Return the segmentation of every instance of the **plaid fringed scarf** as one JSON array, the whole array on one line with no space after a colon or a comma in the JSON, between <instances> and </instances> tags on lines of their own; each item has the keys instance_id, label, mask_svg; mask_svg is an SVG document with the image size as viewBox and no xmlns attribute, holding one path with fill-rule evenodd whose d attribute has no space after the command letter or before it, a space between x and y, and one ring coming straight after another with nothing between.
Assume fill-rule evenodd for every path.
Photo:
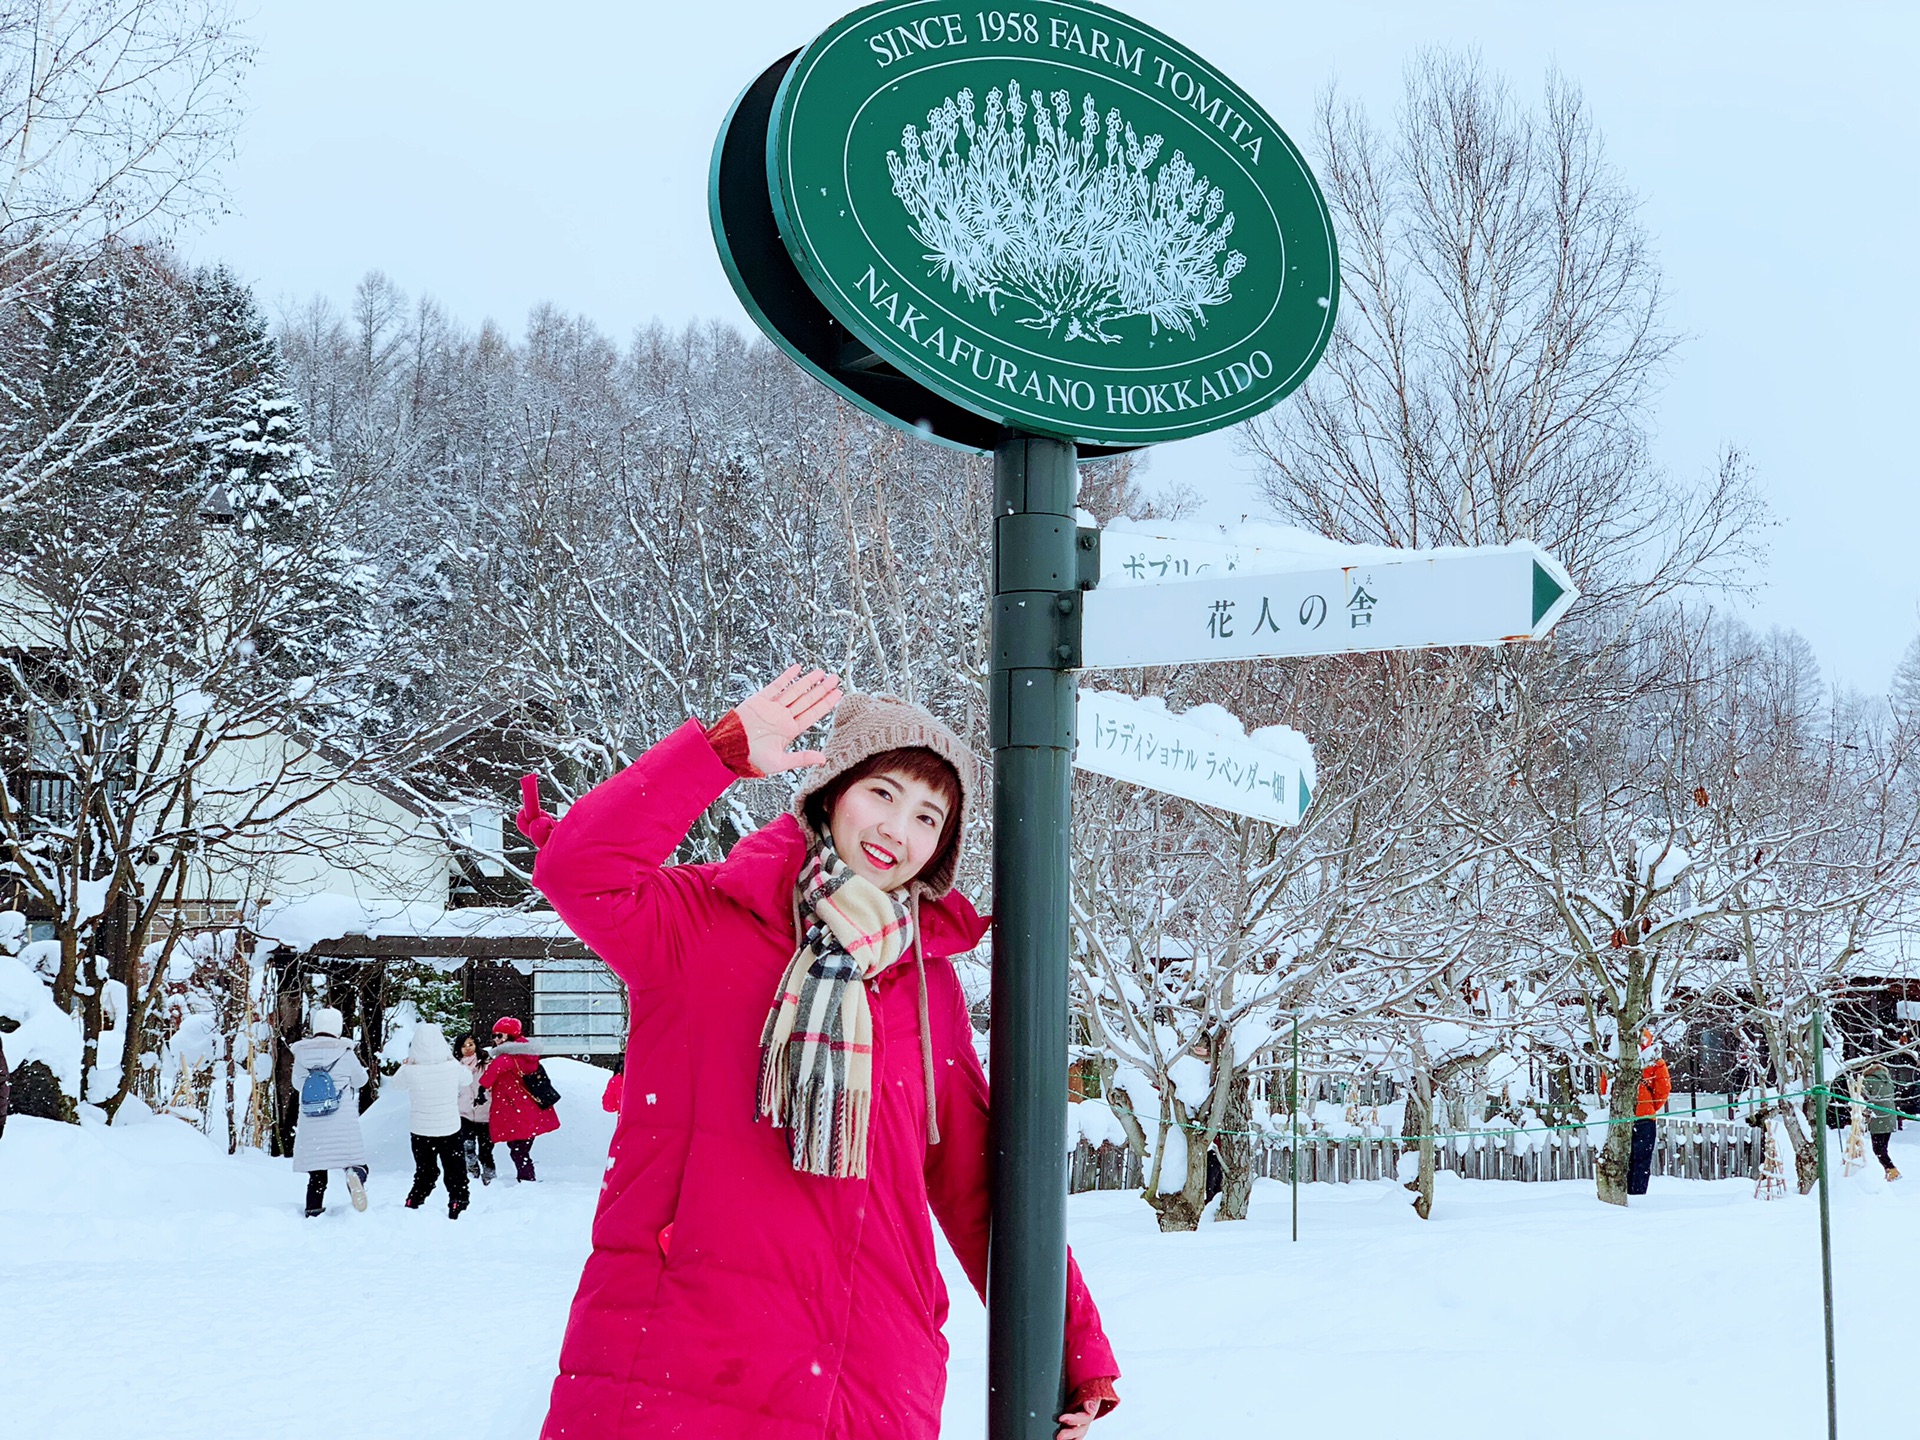
<instances>
[{"instance_id":1,"label":"plaid fringed scarf","mask_svg":"<svg viewBox=\"0 0 1920 1440\"><path fill-rule=\"evenodd\" d=\"M788 965L762 1032L757 1114L787 1130L792 1166L798 1171L837 1178L865 1177L873 1079L873 1031L866 984L905 954L913 942L913 917L903 894L889 894L854 873L836 853L829 838L816 837L796 884L796 917L803 932L798 950Z\"/></svg>"}]
</instances>

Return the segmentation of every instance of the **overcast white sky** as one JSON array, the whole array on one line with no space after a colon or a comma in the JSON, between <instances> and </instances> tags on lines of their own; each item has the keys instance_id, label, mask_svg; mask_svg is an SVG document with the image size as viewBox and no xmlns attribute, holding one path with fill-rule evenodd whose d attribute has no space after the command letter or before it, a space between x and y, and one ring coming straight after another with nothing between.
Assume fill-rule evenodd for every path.
<instances>
[{"instance_id":1,"label":"overcast white sky","mask_svg":"<svg viewBox=\"0 0 1920 1440\"><path fill-rule=\"evenodd\" d=\"M1749 453L1779 519L1764 588L1747 610L1754 623L1792 625L1810 638L1830 679L1879 691L1920 622L1920 472L1912 442L1920 310L1913 255L1920 218L1920 113L1910 101L1920 5L1852 3L1416 0L1281 5L1244 0L1129 0L1123 7L1214 61L1304 140L1316 96L1332 81L1385 116L1398 100L1404 64L1422 46L1472 47L1530 97L1553 64L1583 86L1617 164L1641 196L1670 290L1670 321L1688 336L1661 404L1658 456L1678 476L1701 476L1729 442ZM705 208L705 174L716 128L737 92L762 68L853 6L836 0L543 0L266 0L251 27L262 46L240 158L230 172L231 214L184 244L195 258L228 260L274 305L321 293L345 303L363 272L379 267L410 293L431 293L468 324L490 316L516 330L532 304L549 299L622 337L644 321L716 316L747 325L713 254ZM1258 507L1225 435L1159 448L1153 475L1194 485L1220 520Z\"/></svg>"}]
</instances>

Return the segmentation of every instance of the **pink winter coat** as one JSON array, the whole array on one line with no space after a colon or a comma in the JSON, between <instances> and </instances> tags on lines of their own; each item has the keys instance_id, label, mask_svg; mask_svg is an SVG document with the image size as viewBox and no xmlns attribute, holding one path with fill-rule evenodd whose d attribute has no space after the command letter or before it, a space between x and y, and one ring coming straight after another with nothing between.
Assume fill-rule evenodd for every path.
<instances>
[{"instance_id":1,"label":"pink winter coat","mask_svg":"<svg viewBox=\"0 0 1920 1440\"><path fill-rule=\"evenodd\" d=\"M876 1075L867 1180L797 1175L782 1135L754 1117L761 1028L793 946L790 897L806 851L803 831L789 815L742 840L722 865L666 865L692 823L735 779L692 721L572 806L539 855L533 879L571 928L628 983L632 1023L619 1116L584 1273L566 1330L543 1440L754 1439L759 1440L928 1440L938 1434L945 1383L947 1295L936 1264L930 1217L937 1217L976 1290L984 1292L989 1216L988 1094L951 956L972 949L987 925L958 894L921 905L940 1143L929 1146L913 961L895 964L871 985ZM1067 1389L1120 1373L1090 1297L1070 1257L1066 1365Z\"/></svg>"},{"instance_id":2,"label":"pink winter coat","mask_svg":"<svg viewBox=\"0 0 1920 1440\"><path fill-rule=\"evenodd\" d=\"M489 1117L490 1140L496 1143L530 1140L559 1129L560 1120L553 1110L539 1108L526 1090L522 1077L532 1072L541 1062L530 1045L517 1043L497 1047L493 1058L480 1077L480 1084L489 1090L491 1107Z\"/></svg>"}]
</instances>

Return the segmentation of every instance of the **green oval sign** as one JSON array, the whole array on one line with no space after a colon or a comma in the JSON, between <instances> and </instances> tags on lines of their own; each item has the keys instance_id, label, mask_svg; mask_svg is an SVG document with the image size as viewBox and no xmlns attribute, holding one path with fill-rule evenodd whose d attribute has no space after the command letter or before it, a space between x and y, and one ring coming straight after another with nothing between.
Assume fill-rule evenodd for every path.
<instances>
[{"instance_id":1,"label":"green oval sign","mask_svg":"<svg viewBox=\"0 0 1920 1440\"><path fill-rule=\"evenodd\" d=\"M864 7L821 33L785 75L768 132L768 178L777 226L809 288L875 355L949 400L1012 428L1105 445L1137 445L1201 434L1265 411L1304 380L1333 332L1338 265L1331 220L1299 150L1253 100L1184 47L1116 12L1096 4L1040 0L1011 9L975 10L929 0Z\"/></svg>"}]
</instances>

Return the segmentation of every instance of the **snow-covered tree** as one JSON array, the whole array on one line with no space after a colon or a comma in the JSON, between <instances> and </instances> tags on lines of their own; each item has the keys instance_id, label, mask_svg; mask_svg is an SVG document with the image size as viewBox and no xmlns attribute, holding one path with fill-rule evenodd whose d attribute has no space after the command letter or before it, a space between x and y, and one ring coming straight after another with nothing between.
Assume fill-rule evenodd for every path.
<instances>
[{"instance_id":1,"label":"snow-covered tree","mask_svg":"<svg viewBox=\"0 0 1920 1440\"><path fill-rule=\"evenodd\" d=\"M196 357L220 403L207 428L193 438L203 454L201 485L208 502L243 531L262 529L283 535L296 528L288 522L317 501L322 474L307 440L298 406L284 378L282 362L267 321L247 287L222 266L193 276L194 306L200 325Z\"/></svg>"},{"instance_id":2,"label":"snow-covered tree","mask_svg":"<svg viewBox=\"0 0 1920 1440\"><path fill-rule=\"evenodd\" d=\"M281 851L328 840L294 833L296 812L344 779L366 774L407 740L380 712L392 652L387 633L369 621L357 563L345 551L301 453L297 417L288 410L261 465L288 468L286 505L254 506L260 523L247 528L208 508L207 467L223 433L272 379L270 346L223 344L220 330L236 313L231 283L203 284L153 253L123 263L112 254L45 319L39 342L10 356L10 380L30 395L88 386L132 352L141 362L115 383L129 390L127 427L0 515L0 880L52 920L60 955L52 977L54 1002L78 1017L85 1042L81 1098L116 1106L133 1085L186 900L202 903Z\"/></svg>"},{"instance_id":3,"label":"snow-covered tree","mask_svg":"<svg viewBox=\"0 0 1920 1440\"><path fill-rule=\"evenodd\" d=\"M1886 724L1877 708L1824 692L1804 640L1776 631L1762 638L1728 624L1715 634L1718 663L1705 689L1712 721L1698 727L1701 783L1694 795L1701 828L1728 868L1749 865L1726 912L1708 925L1716 951L1729 962L1714 977L1711 996L1736 1023L1760 1036L1769 1086L1782 1098L1775 1102L1803 1193L1816 1182L1817 1156L1813 1128L1811 1021L1816 1006L1835 1019L1827 1029L1837 1062L1829 1065L1829 1083L1844 1085L1846 1070L1899 1054L1902 1047L1857 1026L1850 1036L1837 1021L1852 976L1865 959L1911 924L1920 865L1920 814L1913 802L1920 738L1901 723Z\"/></svg>"},{"instance_id":4,"label":"snow-covered tree","mask_svg":"<svg viewBox=\"0 0 1920 1440\"><path fill-rule=\"evenodd\" d=\"M1456 924L1448 891L1488 848L1471 830L1447 824L1440 804L1453 777L1455 729L1448 667L1405 656L1358 656L1280 666L1211 667L1155 676L1155 689L1223 701L1250 724L1284 723L1316 738L1317 787L1303 824L1285 830L1101 779L1079 782L1075 826L1075 994L1116 1099L1116 1110L1149 1175L1146 1198L1166 1228L1191 1228L1205 1203L1207 1151L1218 1153L1226 1176L1222 1219L1243 1218L1252 1175L1250 1082L1286 1024L1301 1016L1321 1048L1352 1047L1381 1034L1381 1017L1452 971L1490 932Z\"/></svg>"},{"instance_id":5,"label":"snow-covered tree","mask_svg":"<svg viewBox=\"0 0 1920 1440\"><path fill-rule=\"evenodd\" d=\"M1540 984L1592 1009L1592 1035L1633 1034L1670 992L1675 968L1699 937L1696 906L1726 902L1731 878L1695 864L1674 735L1660 727L1676 692L1662 666L1684 649L1665 641L1689 625L1671 609L1683 598L1741 578L1763 515L1738 454L1730 451L1703 485L1679 485L1652 466L1647 438L1658 378L1675 340L1661 327L1661 280L1631 192L1608 162L1592 117L1574 87L1552 78L1540 105L1525 106L1477 62L1434 54L1410 69L1403 106L1390 129L1377 129L1360 109L1329 99L1320 114L1318 167L1340 230L1344 274L1340 325L1320 367L1294 400L1250 428L1268 500L1282 517L1339 540L1413 546L1537 541L1568 565L1584 597L1550 643L1464 656L1453 716L1460 760L1444 789L1446 818L1506 855L1515 883L1532 888L1536 916L1520 926L1518 962L1543 964ZM1602 1195L1624 1193L1624 1134L1603 1168ZM1638 1047L1628 1043L1614 1062L1630 1116Z\"/></svg>"},{"instance_id":6,"label":"snow-covered tree","mask_svg":"<svg viewBox=\"0 0 1920 1440\"><path fill-rule=\"evenodd\" d=\"M1894 673L1889 691L1889 702L1896 716L1906 726L1920 726L1920 636L1907 646Z\"/></svg>"},{"instance_id":7,"label":"snow-covered tree","mask_svg":"<svg viewBox=\"0 0 1920 1440\"><path fill-rule=\"evenodd\" d=\"M219 0L76 0L60 5L6 0L0 4L0 303L10 303L45 270L65 264L63 253L139 230L148 233L204 208L216 198L218 167L228 155L241 117L239 84L253 56L230 6Z\"/></svg>"}]
</instances>

